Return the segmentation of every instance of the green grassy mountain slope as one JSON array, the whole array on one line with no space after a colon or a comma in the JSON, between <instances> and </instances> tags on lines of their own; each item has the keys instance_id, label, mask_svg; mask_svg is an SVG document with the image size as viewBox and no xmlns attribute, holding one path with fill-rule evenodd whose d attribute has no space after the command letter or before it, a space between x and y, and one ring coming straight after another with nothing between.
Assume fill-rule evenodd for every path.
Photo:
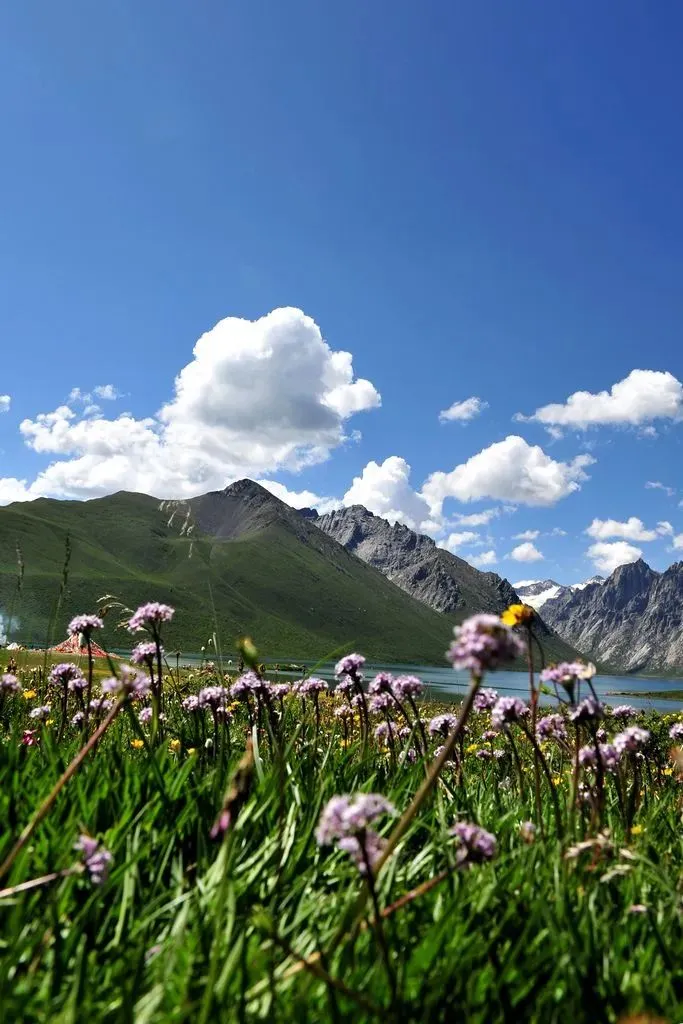
<instances>
[{"instance_id":1,"label":"green grassy mountain slope","mask_svg":"<svg viewBox=\"0 0 683 1024\"><path fill-rule=\"evenodd\" d=\"M340 647L355 647L375 660L442 663L455 617L438 612L412 597L256 483L246 480L190 501L164 502L146 495L123 492L85 502L42 499L0 508L0 616L12 615L11 639L40 644L63 639L70 616L77 612L95 610L102 595L112 594L132 608L150 599L170 602L178 612L167 632L167 648L197 652L215 630L224 655L231 656L238 635L252 634L265 658L321 658ZM129 646L130 636L116 625L117 615L108 616L104 639L111 648ZM67 537L70 547L66 588L50 637L48 633L63 574ZM553 636L545 652L549 659L574 655L572 648ZM17 544L25 566L21 594L17 597Z\"/></svg>"},{"instance_id":2,"label":"green grassy mountain slope","mask_svg":"<svg viewBox=\"0 0 683 1024\"><path fill-rule=\"evenodd\" d=\"M190 502L172 503L125 492L86 502L40 500L0 508L0 613L13 615L12 639L44 644L62 573L67 534L71 545L67 589L52 637L61 640L72 613L94 609L103 594L114 594L131 607L150 599L166 600L177 607L177 617L168 632L167 646L197 651L216 628L224 652L232 652L236 636L250 632L265 657L319 658L342 645L352 645L378 659L440 662L449 639L450 621L405 594L257 485L247 481ZM114 617L107 623L106 640L111 647L125 646L131 641L124 631L114 629ZM17 543L26 567L21 594L16 600Z\"/></svg>"}]
</instances>

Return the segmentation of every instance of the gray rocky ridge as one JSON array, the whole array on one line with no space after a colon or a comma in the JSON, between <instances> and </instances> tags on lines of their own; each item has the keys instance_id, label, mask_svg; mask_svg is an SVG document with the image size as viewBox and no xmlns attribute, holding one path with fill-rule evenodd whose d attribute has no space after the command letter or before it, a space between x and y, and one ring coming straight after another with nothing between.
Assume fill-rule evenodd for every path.
<instances>
[{"instance_id":1,"label":"gray rocky ridge","mask_svg":"<svg viewBox=\"0 0 683 1024\"><path fill-rule=\"evenodd\" d=\"M571 591L546 602L543 607L543 615L547 623L564 639L594 659L621 671L672 671L683 666L683 562L675 563L663 572L655 572L641 559L636 562L618 567L603 584L587 584L583 589Z\"/></svg>"}]
</instances>

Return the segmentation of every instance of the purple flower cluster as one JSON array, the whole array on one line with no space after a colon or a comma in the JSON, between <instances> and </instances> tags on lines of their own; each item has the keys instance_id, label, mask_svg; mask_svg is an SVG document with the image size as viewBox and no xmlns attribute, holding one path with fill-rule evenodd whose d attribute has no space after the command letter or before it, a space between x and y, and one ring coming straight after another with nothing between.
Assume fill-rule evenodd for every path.
<instances>
[{"instance_id":1,"label":"purple flower cluster","mask_svg":"<svg viewBox=\"0 0 683 1024\"><path fill-rule=\"evenodd\" d=\"M124 696L129 695L134 699L140 700L150 693L150 683L146 676L136 670L124 665L121 669L120 677L111 677L104 680L101 685L102 692L115 696Z\"/></svg>"},{"instance_id":2,"label":"purple flower cluster","mask_svg":"<svg viewBox=\"0 0 683 1024\"><path fill-rule=\"evenodd\" d=\"M353 710L350 706L345 704L338 707L334 710L334 714L335 718L342 720L346 720L353 719L354 715Z\"/></svg>"},{"instance_id":3,"label":"purple flower cluster","mask_svg":"<svg viewBox=\"0 0 683 1024\"><path fill-rule=\"evenodd\" d=\"M380 692L371 697L368 706L371 713L381 714L394 706L394 703L392 694L388 692Z\"/></svg>"},{"instance_id":4,"label":"purple flower cluster","mask_svg":"<svg viewBox=\"0 0 683 1024\"><path fill-rule=\"evenodd\" d=\"M344 657L338 661L335 667L335 676L338 678L345 675L349 675L358 677L365 663L366 659L361 654L353 653Z\"/></svg>"},{"instance_id":5,"label":"purple flower cluster","mask_svg":"<svg viewBox=\"0 0 683 1024\"><path fill-rule=\"evenodd\" d=\"M317 843L322 846L336 843L337 847L350 855L361 873L366 874L368 864L371 870L380 858L386 842L369 826L379 817L384 814L395 814L395 807L380 794L359 794L353 797L346 795L333 797L326 805L322 812L316 832Z\"/></svg>"},{"instance_id":6,"label":"purple flower cluster","mask_svg":"<svg viewBox=\"0 0 683 1024\"><path fill-rule=\"evenodd\" d=\"M458 822L450 829L450 833L456 838L458 846L456 854L456 860L459 866L467 866L477 863L483 863L492 859L497 853L497 842L495 836L475 824L464 822Z\"/></svg>"},{"instance_id":7,"label":"purple flower cluster","mask_svg":"<svg viewBox=\"0 0 683 1024\"><path fill-rule=\"evenodd\" d=\"M392 691L395 697L401 700L405 698L414 699L420 696L424 691L424 685L418 677L411 675L405 675L394 678L392 686Z\"/></svg>"},{"instance_id":8,"label":"purple flower cluster","mask_svg":"<svg viewBox=\"0 0 683 1024\"><path fill-rule=\"evenodd\" d=\"M152 721L153 715L153 709L150 707L143 707L138 714L138 719L141 724L147 724Z\"/></svg>"},{"instance_id":9,"label":"purple flower cluster","mask_svg":"<svg viewBox=\"0 0 683 1024\"><path fill-rule=\"evenodd\" d=\"M433 736L438 735L446 737L453 731L457 724L458 719L454 714L446 713L433 717L428 724L428 731Z\"/></svg>"},{"instance_id":10,"label":"purple flower cluster","mask_svg":"<svg viewBox=\"0 0 683 1024\"><path fill-rule=\"evenodd\" d=\"M520 640L508 626L502 623L497 616L489 614L479 614L466 619L461 625L454 628L455 639L446 655L455 669L466 669L480 677L486 670L495 670L513 661L522 654L524 649Z\"/></svg>"},{"instance_id":11,"label":"purple flower cluster","mask_svg":"<svg viewBox=\"0 0 683 1024\"><path fill-rule=\"evenodd\" d=\"M253 671L247 671L236 680L230 687L230 695L233 699L243 701L248 699L250 695L257 695L266 691L267 684Z\"/></svg>"},{"instance_id":12,"label":"purple flower cluster","mask_svg":"<svg viewBox=\"0 0 683 1024\"><path fill-rule=\"evenodd\" d=\"M555 740L563 741L567 739L567 732L565 720L562 715L555 713L546 715L537 722L537 728L536 732L538 741Z\"/></svg>"},{"instance_id":13,"label":"purple flower cluster","mask_svg":"<svg viewBox=\"0 0 683 1024\"><path fill-rule=\"evenodd\" d=\"M678 722L672 725L669 731L669 737L673 740L678 742L683 740L683 723Z\"/></svg>"},{"instance_id":14,"label":"purple flower cluster","mask_svg":"<svg viewBox=\"0 0 683 1024\"><path fill-rule=\"evenodd\" d=\"M71 662L55 664L50 671L48 679L50 684L63 689L68 687L71 690L84 688L79 685L73 686L71 684L82 680L85 685L88 685L80 668Z\"/></svg>"},{"instance_id":15,"label":"purple flower cluster","mask_svg":"<svg viewBox=\"0 0 683 1024\"><path fill-rule=\"evenodd\" d=\"M374 737L379 742L385 743L396 738L400 734L396 726L393 722L387 722L385 721L378 724L374 731Z\"/></svg>"},{"instance_id":16,"label":"purple flower cluster","mask_svg":"<svg viewBox=\"0 0 683 1024\"><path fill-rule=\"evenodd\" d=\"M563 662L545 669L540 674L540 682L546 684L560 685L571 693L578 682L592 678L595 673L595 665L578 662Z\"/></svg>"},{"instance_id":17,"label":"purple flower cluster","mask_svg":"<svg viewBox=\"0 0 683 1024\"><path fill-rule=\"evenodd\" d=\"M376 695L384 693L389 694L393 694L393 686L394 680L392 675L387 672L379 672L370 683L368 687L368 693L372 695Z\"/></svg>"},{"instance_id":18,"label":"purple flower cluster","mask_svg":"<svg viewBox=\"0 0 683 1024\"><path fill-rule=\"evenodd\" d=\"M218 685L212 685L201 689L198 695L198 704L200 708L205 709L209 708L213 711L224 708L229 694L225 687Z\"/></svg>"},{"instance_id":19,"label":"purple flower cluster","mask_svg":"<svg viewBox=\"0 0 683 1024\"><path fill-rule=\"evenodd\" d=\"M11 673L4 673L0 678L0 693L6 694L7 693L15 693L21 691L22 688L16 676Z\"/></svg>"},{"instance_id":20,"label":"purple flower cluster","mask_svg":"<svg viewBox=\"0 0 683 1024\"><path fill-rule=\"evenodd\" d=\"M570 713L570 717L573 722L577 723L600 720L604 715L604 705L595 698L591 696L579 702L574 710Z\"/></svg>"},{"instance_id":21,"label":"purple flower cluster","mask_svg":"<svg viewBox=\"0 0 683 1024\"><path fill-rule=\"evenodd\" d=\"M605 771L614 772L618 764L620 757L620 752L614 745L599 743L597 751L595 745L587 745L581 748L578 753L579 763L584 767L588 767L595 768L598 763L598 752L599 750L600 763Z\"/></svg>"},{"instance_id":22,"label":"purple flower cluster","mask_svg":"<svg viewBox=\"0 0 683 1024\"><path fill-rule=\"evenodd\" d=\"M282 682L284 683L277 683L271 684L269 690L271 698L281 700L290 694L292 689L291 684Z\"/></svg>"},{"instance_id":23,"label":"purple flower cluster","mask_svg":"<svg viewBox=\"0 0 683 1024\"><path fill-rule=\"evenodd\" d=\"M81 855L84 866L90 877L90 881L95 885L100 885L106 881L113 856L106 848L95 839L82 833L78 839L74 847Z\"/></svg>"},{"instance_id":24,"label":"purple flower cluster","mask_svg":"<svg viewBox=\"0 0 683 1024\"><path fill-rule=\"evenodd\" d=\"M193 694L185 698L181 703L183 710L190 713L201 710L198 696Z\"/></svg>"},{"instance_id":25,"label":"purple flower cluster","mask_svg":"<svg viewBox=\"0 0 683 1024\"><path fill-rule=\"evenodd\" d=\"M650 739L650 732L647 730L638 726L630 726L613 738L614 747L621 753L636 753L642 750L646 746Z\"/></svg>"},{"instance_id":26,"label":"purple flower cluster","mask_svg":"<svg viewBox=\"0 0 683 1024\"><path fill-rule=\"evenodd\" d=\"M312 697L316 700L322 692L327 691L328 687L327 682L319 678L312 677L300 682L297 686L297 694L302 697Z\"/></svg>"},{"instance_id":27,"label":"purple flower cluster","mask_svg":"<svg viewBox=\"0 0 683 1024\"><path fill-rule=\"evenodd\" d=\"M136 645L131 652L131 661L137 665L145 665L149 666L154 664L157 654L157 645L151 641L143 641ZM160 648L162 658L164 654L163 648Z\"/></svg>"},{"instance_id":28,"label":"purple flower cluster","mask_svg":"<svg viewBox=\"0 0 683 1024\"><path fill-rule=\"evenodd\" d=\"M499 694L495 689L489 688L484 688L479 690L474 699L473 708L475 712L483 712L492 708L499 698Z\"/></svg>"},{"instance_id":29,"label":"purple flower cluster","mask_svg":"<svg viewBox=\"0 0 683 1024\"><path fill-rule=\"evenodd\" d=\"M29 713L29 717L34 720L45 721L49 717L51 710L50 705L46 705L42 706L38 706L32 709Z\"/></svg>"},{"instance_id":30,"label":"purple flower cluster","mask_svg":"<svg viewBox=\"0 0 683 1024\"><path fill-rule=\"evenodd\" d=\"M79 634L89 638L93 630L103 628L104 624L103 620L99 617L93 614L82 614L74 617L70 622L68 626L68 631L69 635Z\"/></svg>"},{"instance_id":31,"label":"purple flower cluster","mask_svg":"<svg viewBox=\"0 0 683 1024\"><path fill-rule=\"evenodd\" d=\"M618 705L613 708L611 712L611 717L618 720L625 721L636 716L637 710L629 705Z\"/></svg>"},{"instance_id":32,"label":"purple flower cluster","mask_svg":"<svg viewBox=\"0 0 683 1024\"><path fill-rule=\"evenodd\" d=\"M491 712L491 723L494 729L500 730L507 724L518 722L530 714L530 709L521 699L514 697L499 697Z\"/></svg>"},{"instance_id":33,"label":"purple flower cluster","mask_svg":"<svg viewBox=\"0 0 683 1024\"><path fill-rule=\"evenodd\" d=\"M148 602L138 608L128 622L128 628L130 632L138 632L145 629L157 630L161 623L171 621L175 613L175 609L168 605L157 602Z\"/></svg>"}]
</instances>

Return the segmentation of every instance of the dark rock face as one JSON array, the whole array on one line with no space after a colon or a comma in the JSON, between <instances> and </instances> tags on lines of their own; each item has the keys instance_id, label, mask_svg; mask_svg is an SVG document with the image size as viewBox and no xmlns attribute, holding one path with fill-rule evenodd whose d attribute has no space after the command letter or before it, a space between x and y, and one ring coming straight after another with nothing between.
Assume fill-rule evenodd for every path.
<instances>
[{"instance_id":1,"label":"dark rock face","mask_svg":"<svg viewBox=\"0 0 683 1024\"><path fill-rule=\"evenodd\" d=\"M618 567L603 584L588 584L584 589L560 596L543 605L543 617L565 640L599 660L621 670L669 671L683 665L683 563L676 563L662 573L655 572L641 559L634 563Z\"/></svg>"},{"instance_id":2,"label":"dark rock face","mask_svg":"<svg viewBox=\"0 0 683 1024\"><path fill-rule=\"evenodd\" d=\"M481 572L462 559L438 547L431 538L417 533L402 524L393 524L371 513L362 506L357 505L327 513L314 521L318 527L360 558L377 568L402 589L436 610L446 613L498 612L519 599L508 581L491 572Z\"/></svg>"}]
</instances>

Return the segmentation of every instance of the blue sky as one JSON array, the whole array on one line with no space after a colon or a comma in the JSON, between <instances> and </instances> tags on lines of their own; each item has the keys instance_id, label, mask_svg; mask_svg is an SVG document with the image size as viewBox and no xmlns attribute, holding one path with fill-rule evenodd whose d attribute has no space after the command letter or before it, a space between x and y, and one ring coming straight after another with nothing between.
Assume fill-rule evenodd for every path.
<instances>
[{"instance_id":1,"label":"blue sky","mask_svg":"<svg viewBox=\"0 0 683 1024\"><path fill-rule=\"evenodd\" d=\"M0 303L0 502L47 495L86 498L126 487L171 497L203 492L245 475L278 483L305 500L356 501L432 532L440 543L513 579L551 576L568 583L642 554L657 569L672 563L683 546L681 458L683 270L680 123L683 105L678 42L683 28L680 4L576 3L318 2L182 3L170 1L27 2L0 12L0 88L4 96ZM439 413L471 398L469 419L439 421ZM462 520L492 510L487 524Z\"/></svg>"}]
</instances>

